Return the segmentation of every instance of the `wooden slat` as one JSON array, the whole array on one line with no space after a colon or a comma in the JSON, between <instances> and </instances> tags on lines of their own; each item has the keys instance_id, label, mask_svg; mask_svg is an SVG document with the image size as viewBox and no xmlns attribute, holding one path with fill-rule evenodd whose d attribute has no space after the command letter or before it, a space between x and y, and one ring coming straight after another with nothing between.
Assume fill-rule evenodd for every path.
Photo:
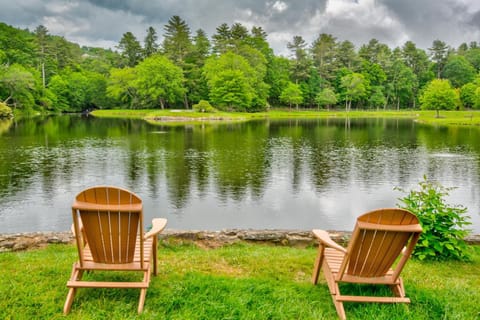
<instances>
[{"instance_id":1,"label":"wooden slat","mask_svg":"<svg viewBox=\"0 0 480 320\"><path fill-rule=\"evenodd\" d=\"M149 284L144 282L115 282L85 281L68 281L67 283L67 287L72 288L148 288Z\"/></svg>"},{"instance_id":2,"label":"wooden slat","mask_svg":"<svg viewBox=\"0 0 480 320\"><path fill-rule=\"evenodd\" d=\"M347 296L339 295L341 296L336 296L336 300L338 301L347 302L368 302L387 303L409 303L411 302L409 298L391 297L386 297L364 296Z\"/></svg>"},{"instance_id":3,"label":"wooden slat","mask_svg":"<svg viewBox=\"0 0 480 320\"><path fill-rule=\"evenodd\" d=\"M142 210L142 204L135 203L131 204L97 204L79 201L75 201L72 206L75 209L89 211L93 211L97 210L101 211L124 212L137 212Z\"/></svg>"},{"instance_id":4,"label":"wooden slat","mask_svg":"<svg viewBox=\"0 0 480 320\"><path fill-rule=\"evenodd\" d=\"M384 230L398 232L404 232L408 233L413 232L421 232L422 230L420 224L406 225L390 225L371 223L358 221L358 227L362 229L369 230Z\"/></svg>"}]
</instances>

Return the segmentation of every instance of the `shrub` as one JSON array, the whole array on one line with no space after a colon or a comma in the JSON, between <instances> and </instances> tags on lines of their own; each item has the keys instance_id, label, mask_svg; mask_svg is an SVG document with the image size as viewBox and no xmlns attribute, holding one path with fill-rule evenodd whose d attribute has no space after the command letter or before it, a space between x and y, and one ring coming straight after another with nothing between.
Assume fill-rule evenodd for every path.
<instances>
[{"instance_id":1,"label":"shrub","mask_svg":"<svg viewBox=\"0 0 480 320\"><path fill-rule=\"evenodd\" d=\"M0 118L9 118L13 117L13 113L12 109L5 104L6 103L0 102Z\"/></svg>"},{"instance_id":2,"label":"shrub","mask_svg":"<svg viewBox=\"0 0 480 320\"><path fill-rule=\"evenodd\" d=\"M404 204L398 206L412 212L417 216L422 226L423 231L417 244L413 255L421 260L427 259L432 260L460 260L467 261L470 259L469 248L464 240L470 231L464 228L472 223L468 221L469 217L465 215L467 208L460 205L449 205L445 202L445 198L453 188L447 188L436 182L429 181L425 175L423 181L419 182L419 189L410 191L405 197L398 199ZM405 192L403 189L397 188L395 189Z\"/></svg>"},{"instance_id":3,"label":"shrub","mask_svg":"<svg viewBox=\"0 0 480 320\"><path fill-rule=\"evenodd\" d=\"M200 100L198 104L194 104L192 107L194 111L199 112L209 113L213 113L217 111L214 107L212 107L208 101L204 100Z\"/></svg>"}]
</instances>

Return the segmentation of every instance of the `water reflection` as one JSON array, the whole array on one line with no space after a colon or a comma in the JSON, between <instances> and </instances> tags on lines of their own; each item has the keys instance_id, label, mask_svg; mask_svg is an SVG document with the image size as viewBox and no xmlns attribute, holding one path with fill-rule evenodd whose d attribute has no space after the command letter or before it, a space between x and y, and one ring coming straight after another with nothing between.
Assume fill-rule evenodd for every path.
<instances>
[{"instance_id":1,"label":"water reflection","mask_svg":"<svg viewBox=\"0 0 480 320\"><path fill-rule=\"evenodd\" d=\"M355 216L373 208L395 206L402 194L394 190L395 185L407 189L416 185L425 174L447 186L456 186L449 201L466 205L473 219L475 232L480 232L479 203L479 145L480 131L476 128L438 128L419 125L409 120L377 119L266 120L241 123L168 126L148 124L142 121L101 119L64 116L13 122L0 135L0 232L67 230L70 224L69 206L75 194L87 186L102 184L113 184L132 189L144 199L147 218L160 215L169 218L169 227L185 229L266 228L310 229L314 227L333 229L351 229Z\"/></svg>"}]
</instances>

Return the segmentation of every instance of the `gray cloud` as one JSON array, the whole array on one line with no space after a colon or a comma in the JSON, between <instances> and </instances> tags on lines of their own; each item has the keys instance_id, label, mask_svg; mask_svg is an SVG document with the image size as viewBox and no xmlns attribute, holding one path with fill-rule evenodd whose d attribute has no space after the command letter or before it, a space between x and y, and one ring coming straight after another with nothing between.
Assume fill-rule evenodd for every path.
<instances>
[{"instance_id":1,"label":"gray cloud","mask_svg":"<svg viewBox=\"0 0 480 320\"><path fill-rule=\"evenodd\" d=\"M16 27L33 29L40 24L45 25L51 33L64 36L69 40L82 44L109 47L115 46L125 32L131 31L139 40L143 40L148 27L153 26L161 37L165 25L171 16L178 15L187 22L193 32L201 27L211 36L220 24L239 22L248 27L261 26L269 35L268 40L277 53L287 54L286 43L292 39L294 35L301 35L309 44L321 33L330 33L340 40L350 40L359 46L374 38L393 47L401 45L409 39L422 48L428 48L435 39L439 39L454 47L463 42L480 41L480 1L470 0L308 0L301 1L289 0L88 0L17 0L1 4L0 20Z\"/></svg>"}]
</instances>

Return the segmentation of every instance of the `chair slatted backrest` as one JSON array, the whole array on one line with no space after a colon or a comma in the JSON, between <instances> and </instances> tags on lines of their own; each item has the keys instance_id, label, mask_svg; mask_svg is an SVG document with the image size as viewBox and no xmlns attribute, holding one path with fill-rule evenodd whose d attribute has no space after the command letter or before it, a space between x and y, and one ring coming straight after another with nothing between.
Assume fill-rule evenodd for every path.
<instances>
[{"instance_id":1,"label":"chair slatted backrest","mask_svg":"<svg viewBox=\"0 0 480 320\"><path fill-rule=\"evenodd\" d=\"M83 227L82 234L91 251L93 261L98 263L113 264L129 263L134 261L137 236L143 234L142 202L140 198L127 190L115 187L102 186L87 189L78 194L72 207L75 231L77 235L80 234L80 220ZM83 262L83 256L79 251L81 263ZM140 256L143 257L143 244L140 248L142 252ZM143 267L143 259L140 259L142 265ZM77 246L81 243L77 240ZM143 237L139 237L140 241Z\"/></svg>"},{"instance_id":2,"label":"chair slatted backrest","mask_svg":"<svg viewBox=\"0 0 480 320\"><path fill-rule=\"evenodd\" d=\"M347 253L347 258L342 269L349 275L364 277L380 277L385 276L388 271L392 267L404 248L406 248L406 254L398 262L393 276L397 278L400 272L413 249L417 241L422 229L416 216L407 210L399 209L380 209L364 214L358 218Z\"/></svg>"}]
</instances>

